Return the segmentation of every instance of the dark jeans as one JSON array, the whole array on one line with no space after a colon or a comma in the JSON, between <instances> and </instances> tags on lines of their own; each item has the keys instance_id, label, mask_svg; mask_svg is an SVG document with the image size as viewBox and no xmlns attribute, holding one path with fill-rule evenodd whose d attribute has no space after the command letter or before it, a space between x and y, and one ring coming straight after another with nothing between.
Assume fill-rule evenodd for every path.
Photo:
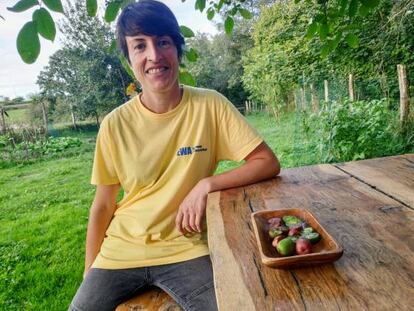
<instances>
[{"instance_id":1,"label":"dark jeans","mask_svg":"<svg viewBox=\"0 0 414 311\"><path fill-rule=\"evenodd\" d=\"M192 260L171 264L149 267L111 270L107 269L91 269L86 276L78 290L69 307L68 311L113 310L121 303L135 296L139 291L148 286L154 285L160 288L166 292L185 310L198 310L202 311L217 310L217 306L213 281L212 265L209 256L204 256Z\"/></svg>"}]
</instances>

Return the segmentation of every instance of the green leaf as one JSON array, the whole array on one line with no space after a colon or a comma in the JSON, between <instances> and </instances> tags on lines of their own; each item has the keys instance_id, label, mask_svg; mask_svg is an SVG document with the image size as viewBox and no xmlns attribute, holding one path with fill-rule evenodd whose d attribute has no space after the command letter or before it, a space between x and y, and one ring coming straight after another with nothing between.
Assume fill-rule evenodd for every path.
<instances>
[{"instance_id":1,"label":"green leaf","mask_svg":"<svg viewBox=\"0 0 414 311\"><path fill-rule=\"evenodd\" d=\"M371 9L364 4L362 4L359 8L358 14L363 17L367 16L369 13Z\"/></svg>"},{"instance_id":2,"label":"green leaf","mask_svg":"<svg viewBox=\"0 0 414 311\"><path fill-rule=\"evenodd\" d=\"M348 0L340 0L340 4L339 15L342 16L344 15L348 4Z\"/></svg>"},{"instance_id":3,"label":"green leaf","mask_svg":"<svg viewBox=\"0 0 414 311\"><path fill-rule=\"evenodd\" d=\"M329 44L324 44L326 45L323 45L321 50L321 54L320 54L322 58L326 58L329 54L331 50Z\"/></svg>"},{"instance_id":4,"label":"green leaf","mask_svg":"<svg viewBox=\"0 0 414 311\"><path fill-rule=\"evenodd\" d=\"M127 59L125 58L123 54L119 53L118 56L119 59L123 67L131 78L135 81L136 79L134 74L129 64Z\"/></svg>"},{"instance_id":5,"label":"green leaf","mask_svg":"<svg viewBox=\"0 0 414 311\"><path fill-rule=\"evenodd\" d=\"M342 37L342 31L339 31L336 35L334 39L331 42L331 50L335 50L337 47Z\"/></svg>"},{"instance_id":6,"label":"green leaf","mask_svg":"<svg viewBox=\"0 0 414 311\"><path fill-rule=\"evenodd\" d=\"M51 10L57 12L64 13L63 8L61 1L62 0L43 0L43 3Z\"/></svg>"},{"instance_id":7,"label":"green leaf","mask_svg":"<svg viewBox=\"0 0 414 311\"><path fill-rule=\"evenodd\" d=\"M115 20L119 10L121 6L121 3L117 1L113 1L108 4L106 9L105 12L104 19L109 23Z\"/></svg>"},{"instance_id":8,"label":"green leaf","mask_svg":"<svg viewBox=\"0 0 414 311\"><path fill-rule=\"evenodd\" d=\"M196 82L194 78L189 72L185 71L179 72L179 77L180 83L191 86L196 86Z\"/></svg>"},{"instance_id":9,"label":"green leaf","mask_svg":"<svg viewBox=\"0 0 414 311\"><path fill-rule=\"evenodd\" d=\"M244 19L251 19L253 16L251 12L246 9L242 8L239 8L239 12Z\"/></svg>"},{"instance_id":10,"label":"green leaf","mask_svg":"<svg viewBox=\"0 0 414 311\"><path fill-rule=\"evenodd\" d=\"M19 54L24 62L28 64L31 64L35 62L40 52L40 43L35 23L31 21L25 24L20 31L17 37L17 49Z\"/></svg>"},{"instance_id":11,"label":"green leaf","mask_svg":"<svg viewBox=\"0 0 414 311\"><path fill-rule=\"evenodd\" d=\"M32 19L36 24L36 26L37 32L45 38L51 41L54 41L56 35L56 31L55 24L51 15L45 8L41 8L36 10L33 14Z\"/></svg>"},{"instance_id":12,"label":"green leaf","mask_svg":"<svg viewBox=\"0 0 414 311\"><path fill-rule=\"evenodd\" d=\"M349 7L349 11L348 13L350 17L354 17L356 14L358 10L358 4L359 4L358 0L351 0Z\"/></svg>"},{"instance_id":13,"label":"green leaf","mask_svg":"<svg viewBox=\"0 0 414 311\"><path fill-rule=\"evenodd\" d=\"M185 38L190 38L195 36L194 32L188 27L182 25L181 27L180 25L180 31Z\"/></svg>"},{"instance_id":14,"label":"green leaf","mask_svg":"<svg viewBox=\"0 0 414 311\"><path fill-rule=\"evenodd\" d=\"M217 11L219 12L223 6L225 1L226 0L220 0L218 4L216 6Z\"/></svg>"},{"instance_id":15,"label":"green leaf","mask_svg":"<svg viewBox=\"0 0 414 311\"><path fill-rule=\"evenodd\" d=\"M117 42L116 39L113 39L111 42L111 44L108 50L109 53L111 53L115 51L116 51L117 46Z\"/></svg>"},{"instance_id":16,"label":"green leaf","mask_svg":"<svg viewBox=\"0 0 414 311\"><path fill-rule=\"evenodd\" d=\"M365 6L371 9L372 9L378 6L380 2L379 0L361 0L361 3Z\"/></svg>"},{"instance_id":17,"label":"green leaf","mask_svg":"<svg viewBox=\"0 0 414 311\"><path fill-rule=\"evenodd\" d=\"M326 15L325 15L321 13L320 13L318 14L314 17L314 20L319 23L321 23L325 21L326 21Z\"/></svg>"},{"instance_id":18,"label":"green leaf","mask_svg":"<svg viewBox=\"0 0 414 311\"><path fill-rule=\"evenodd\" d=\"M346 35L345 39L348 44L351 48L357 48L359 45L359 38L354 34L350 33Z\"/></svg>"},{"instance_id":19,"label":"green leaf","mask_svg":"<svg viewBox=\"0 0 414 311\"><path fill-rule=\"evenodd\" d=\"M232 9L227 11L227 14L231 16L235 16L237 14L238 10L238 9L237 7L233 7Z\"/></svg>"},{"instance_id":20,"label":"green leaf","mask_svg":"<svg viewBox=\"0 0 414 311\"><path fill-rule=\"evenodd\" d=\"M226 34L231 34L234 26L234 21L232 17L228 16L225 21L224 26Z\"/></svg>"},{"instance_id":21,"label":"green leaf","mask_svg":"<svg viewBox=\"0 0 414 311\"><path fill-rule=\"evenodd\" d=\"M212 20L214 17L215 13L214 9L210 8L209 8L207 12L207 16L208 20Z\"/></svg>"},{"instance_id":22,"label":"green leaf","mask_svg":"<svg viewBox=\"0 0 414 311\"><path fill-rule=\"evenodd\" d=\"M34 6L39 4L40 3L36 0L20 0L12 7L10 7L6 8L10 11L15 12L22 12Z\"/></svg>"},{"instance_id":23,"label":"green leaf","mask_svg":"<svg viewBox=\"0 0 414 311\"><path fill-rule=\"evenodd\" d=\"M94 17L96 15L97 11L97 0L86 0L86 4L87 12L90 17Z\"/></svg>"},{"instance_id":24,"label":"green leaf","mask_svg":"<svg viewBox=\"0 0 414 311\"><path fill-rule=\"evenodd\" d=\"M199 12L203 12L203 11L205 8L206 4L206 0L196 0L195 7L196 11L197 9L201 11Z\"/></svg>"},{"instance_id":25,"label":"green leaf","mask_svg":"<svg viewBox=\"0 0 414 311\"><path fill-rule=\"evenodd\" d=\"M329 25L327 23L323 23L319 25L319 34L320 38L322 41L326 39L328 35L329 31Z\"/></svg>"},{"instance_id":26,"label":"green leaf","mask_svg":"<svg viewBox=\"0 0 414 311\"><path fill-rule=\"evenodd\" d=\"M197 61L198 55L197 51L195 49L191 48L189 50L185 52L185 55L188 60L188 61L193 62Z\"/></svg>"},{"instance_id":27,"label":"green leaf","mask_svg":"<svg viewBox=\"0 0 414 311\"><path fill-rule=\"evenodd\" d=\"M306 34L307 35L305 35L307 39L312 39L313 35L314 36L318 29L318 24L316 22L312 22L308 27Z\"/></svg>"}]
</instances>

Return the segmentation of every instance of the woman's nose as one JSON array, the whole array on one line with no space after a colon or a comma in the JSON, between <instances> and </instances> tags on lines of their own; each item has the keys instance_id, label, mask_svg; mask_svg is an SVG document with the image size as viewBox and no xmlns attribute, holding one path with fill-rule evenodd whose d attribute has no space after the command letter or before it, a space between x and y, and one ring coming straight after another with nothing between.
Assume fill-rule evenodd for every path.
<instances>
[{"instance_id":1,"label":"woman's nose","mask_svg":"<svg viewBox=\"0 0 414 311\"><path fill-rule=\"evenodd\" d=\"M160 61L161 57L162 59L162 54L160 50L157 46L156 44L151 44L147 49L147 58L149 61L156 62Z\"/></svg>"}]
</instances>

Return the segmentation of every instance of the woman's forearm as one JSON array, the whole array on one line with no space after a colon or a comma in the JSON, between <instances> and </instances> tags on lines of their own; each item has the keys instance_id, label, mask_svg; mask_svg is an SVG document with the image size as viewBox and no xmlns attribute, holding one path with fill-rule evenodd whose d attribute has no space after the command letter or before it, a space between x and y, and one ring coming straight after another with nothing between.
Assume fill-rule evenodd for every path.
<instances>
[{"instance_id":1,"label":"woman's forearm","mask_svg":"<svg viewBox=\"0 0 414 311\"><path fill-rule=\"evenodd\" d=\"M113 216L113 212L108 209L96 206L92 206L90 213L87 231L86 242L85 265L85 273L87 272L94 261L96 257L100 250L103 241L105 236L105 233Z\"/></svg>"},{"instance_id":2,"label":"woman's forearm","mask_svg":"<svg viewBox=\"0 0 414 311\"><path fill-rule=\"evenodd\" d=\"M280 170L280 166L273 162L268 160L257 159L245 163L243 166L221 174L212 176L207 178L205 182L207 182L208 192L212 192L230 188L237 187L254 183L263 180L274 177L279 174Z\"/></svg>"},{"instance_id":3,"label":"woman's forearm","mask_svg":"<svg viewBox=\"0 0 414 311\"><path fill-rule=\"evenodd\" d=\"M88 272L96 257L99 252L104 239L106 231L111 221L117 207L116 198L120 188L120 185L98 185L93 203L90 211L87 231L86 240L85 265L84 276Z\"/></svg>"},{"instance_id":4,"label":"woman's forearm","mask_svg":"<svg viewBox=\"0 0 414 311\"><path fill-rule=\"evenodd\" d=\"M250 184L279 175L280 169L280 164L276 157L267 145L263 144L258 149L256 153L252 157L248 157L242 166L224 173L212 176L207 178L203 181L208 189L208 192L212 192L216 191Z\"/></svg>"}]
</instances>

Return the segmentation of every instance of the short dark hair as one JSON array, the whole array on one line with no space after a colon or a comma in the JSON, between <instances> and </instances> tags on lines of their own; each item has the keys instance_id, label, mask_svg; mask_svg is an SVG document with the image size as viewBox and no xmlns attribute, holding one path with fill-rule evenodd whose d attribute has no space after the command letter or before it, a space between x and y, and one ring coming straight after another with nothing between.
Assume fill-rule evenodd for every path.
<instances>
[{"instance_id":1,"label":"short dark hair","mask_svg":"<svg viewBox=\"0 0 414 311\"><path fill-rule=\"evenodd\" d=\"M178 24L177 20L171 10L163 3L153 0L139 0L141 1L131 3L124 7L117 21L116 32L118 44L124 56L130 61L125 36L134 36L141 34L151 36L163 36L167 35L171 37L177 49L179 59L181 59L185 42L183 37L180 32L180 28Z\"/></svg>"}]
</instances>

